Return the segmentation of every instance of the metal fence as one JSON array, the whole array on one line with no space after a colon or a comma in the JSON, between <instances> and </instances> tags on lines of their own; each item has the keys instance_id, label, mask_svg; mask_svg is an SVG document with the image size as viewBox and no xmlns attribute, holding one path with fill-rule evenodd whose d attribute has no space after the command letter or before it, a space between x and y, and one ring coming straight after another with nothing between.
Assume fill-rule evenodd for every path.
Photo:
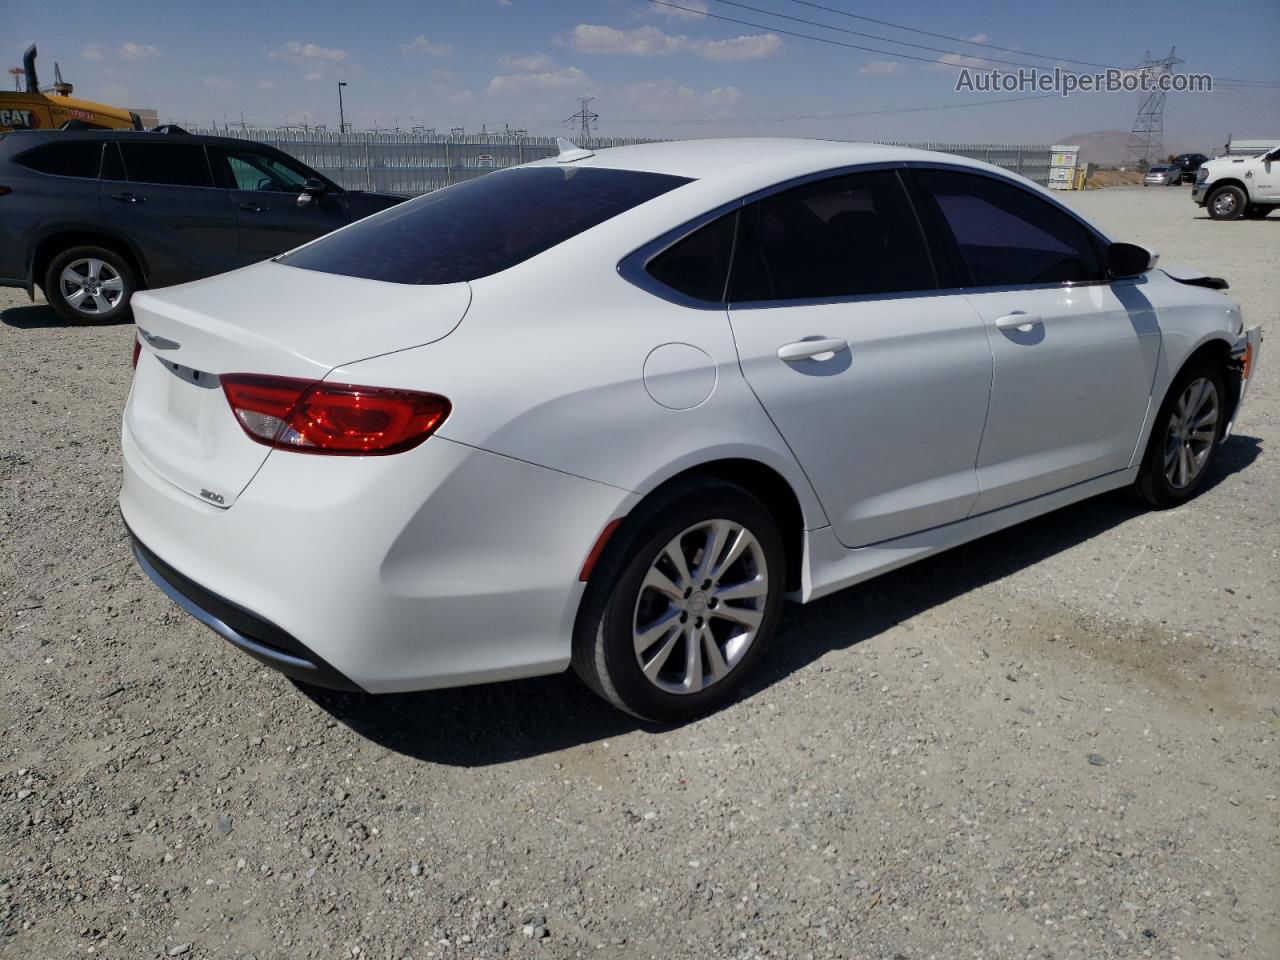
<instances>
[{"instance_id":1,"label":"metal fence","mask_svg":"<svg viewBox=\"0 0 1280 960\"><path fill-rule=\"evenodd\" d=\"M199 130L194 132L262 142L286 152L346 188L418 195L504 168L557 154L555 137L517 137L498 135L441 135L398 133L338 133L277 129L250 129L246 130ZM950 153L993 163L1044 185L1048 183L1051 151L1048 145L930 143L895 144ZM594 150L654 141L628 138L594 138L579 146Z\"/></svg>"}]
</instances>

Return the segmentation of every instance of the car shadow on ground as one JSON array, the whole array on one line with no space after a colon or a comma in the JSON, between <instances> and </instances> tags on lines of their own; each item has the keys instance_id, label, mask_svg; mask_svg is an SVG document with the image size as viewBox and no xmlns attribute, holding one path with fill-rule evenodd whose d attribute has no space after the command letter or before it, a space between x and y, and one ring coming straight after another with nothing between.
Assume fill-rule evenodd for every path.
<instances>
[{"instance_id":1,"label":"car shadow on ground","mask_svg":"<svg viewBox=\"0 0 1280 960\"><path fill-rule=\"evenodd\" d=\"M543 755L638 729L659 732L664 729L624 715L593 695L571 672L550 677L445 690L380 696L336 692L297 684L298 690L353 731L388 749L420 760L462 767L483 766ZM831 651L855 646L926 610L995 581L1099 535L1144 513L1146 508L1122 493L1093 498L985 537L807 605L788 605L768 655L740 695L750 698ZM1259 439L1237 435L1220 448L1202 494L1252 463L1262 452Z\"/></svg>"},{"instance_id":2,"label":"car shadow on ground","mask_svg":"<svg viewBox=\"0 0 1280 960\"><path fill-rule=\"evenodd\" d=\"M88 320L81 322L74 322L64 319L46 303L34 303L10 307L0 312L0 322L13 328L23 330L86 326L115 326L132 323L132 319L123 319L104 323L100 321Z\"/></svg>"}]
</instances>

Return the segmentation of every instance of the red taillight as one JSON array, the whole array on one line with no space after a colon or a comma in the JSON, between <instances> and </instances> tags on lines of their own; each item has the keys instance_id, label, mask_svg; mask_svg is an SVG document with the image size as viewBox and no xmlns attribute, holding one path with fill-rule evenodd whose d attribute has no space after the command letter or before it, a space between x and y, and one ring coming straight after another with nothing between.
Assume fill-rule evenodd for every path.
<instances>
[{"instance_id":1,"label":"red taillight","mask_svg":"<svg viewBox=\"0 0 1280 960\"><path fill-rule=\"evenodd\" d=\"M135 370L139 361L141 349L141 343L136 334L132 349L132 366Z\"/></svg>"},{"instance_id":2,"label":"red taillight","mask_svg":"<svg viewBox=\"0 0 1280 960\"><path fill-rule=\"evenodd\" d=\"M11 193L11 188L4 186L0 186L0 196L4 196Z\"/></svg>"},{"instance_id":3,"label":"red taillight","mask_svg":"<svg viewBox=\"0 0 1280 960\"><path fill-rule=\"evenodd\" d=\"M224 392L243 429L255 441L273 447L311 453L359 455L396 453L411 449L427 439L449 415L452 407L446 398L429 393L250 374L231 374L220 377Z\"/></svg>"}]
</instances>

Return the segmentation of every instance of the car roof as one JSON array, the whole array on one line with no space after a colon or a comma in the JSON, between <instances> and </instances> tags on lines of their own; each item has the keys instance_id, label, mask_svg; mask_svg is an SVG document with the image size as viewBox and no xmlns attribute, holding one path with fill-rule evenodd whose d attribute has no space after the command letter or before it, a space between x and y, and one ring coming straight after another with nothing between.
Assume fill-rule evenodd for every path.
<instances>
[{"instance_id":1,"label":"car roof","mask_svg":"<svg viewBox=\"0 0 1280 960\"><path fill-rule=\"evenodd\" d=\"M243 139L184 133L168 133L122 129L85 129L81 130L14 130L0 134L0 144L12 137L12 143L18 147L29 147L45 142L60 142L72 140L108 140L146 142L224 144L242 146L247 142ZM271 146L255 142L256 146Z\"/></svg>"}]
</instances>

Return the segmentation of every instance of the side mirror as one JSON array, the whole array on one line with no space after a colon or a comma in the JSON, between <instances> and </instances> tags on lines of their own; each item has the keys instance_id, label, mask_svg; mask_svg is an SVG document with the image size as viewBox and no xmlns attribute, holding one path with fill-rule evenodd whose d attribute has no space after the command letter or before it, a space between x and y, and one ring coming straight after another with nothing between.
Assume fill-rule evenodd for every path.
<instances>
[{"instance_id":1,"label":"side mirror","mask_svg":"<svg viewBox=\"0 0 1280 960\"><path fill-rule=\"evenodd\" d=\"M1139 245L1123 242L1115 242L1108 246L1105 253L1108 269L1114 278L1136 277L1155 267L1159 257L1157 253Z\"/></svg>"},{"instance_id":2,"label":"side mirror","mask_svg":"<svg viewBox=\"0 0 1280 960\"><path fill-rule=\"evenodd\" d=\"M305 180L302 191L297 198L297 203L301 206L311 203L329 191L322 180L312 177Z\"/></svg>"}]
</instances>

